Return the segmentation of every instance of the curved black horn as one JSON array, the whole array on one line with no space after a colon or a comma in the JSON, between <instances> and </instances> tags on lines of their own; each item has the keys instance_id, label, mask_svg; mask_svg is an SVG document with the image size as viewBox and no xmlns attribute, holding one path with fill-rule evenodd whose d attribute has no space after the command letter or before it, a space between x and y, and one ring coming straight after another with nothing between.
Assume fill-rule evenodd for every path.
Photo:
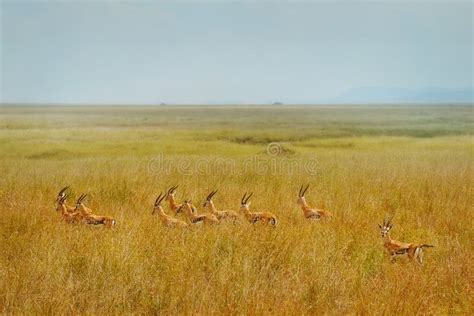
<instances>
[{"instance_id":1,"label":"curved black horn","mask_svg":"<svg viewBox=\"0 0 474 316\"><path fill-rule=\"evenodd\" d=\"M64 202L69 196L68 194L64 194L59 198L59 202L61 203L65 203Z\"/></svg>"},{"instance_id":2,"label":"curved black horn","mask_svg":"<svg viewBox=\"0 0 474 316\"><path fill-rule=\"evenodd\" d=\"M81 194L78 199L77 198L76 204L79 204L81 201L84 195L85 194Z\"/></svg>"},{"instance_id":3,"label":"curved black horn","mask_svg":"<svg viewBox=\"0 0 474 316\"><path fill-rule=\"evenodd\" d=\"M303 191L301 196L305 196L304 195L308 189L309 187L309 183Z\"/></svg>"},{"instance_id":4,"label":"curved black horn","mask_svg":"<svg viewBox=\"0 0 474 316\"><path fill-rule=\"evenodd\" d=\"M251 192L246 199L244 203L244 204L248 204L247 203L252 195L253 195L253 192Z\"/></svg>"},{"instance_id":5,"label":"curved black horn","mask_svg":"<svg viewBox=\"0 0 474 316\"><path fill-rule=\"evenodd\" d=\"M166 196L166 194L163 194L163 195L159 201L158 200L158 204L159 204L163 201ZM161 196L161 191L160 194Z\"/></svg>"},{"instance_id":6,"label":"curved black horn","mask_svg":"<svg viewBox=\"0 0 474 316\"><path fill-rule=\"evenodd\" d=\"M162 196L162 192L160 192L159 196L156 198L155 203L154 205L157 206L160 204Z\"/></svg>"},{"instance_id":7,"label":"curved black horn","mask_svg":"<svg viewBox=\"0 0 474 316\"><path fill-rule=\"evenodd\" d=\"M77 204L78 203L82 203L82 201L86 198L88 194L82 194L78 200Z\"/></svg>"},{"instance_id":8,"label":"curved black horn","mask_svg":"<svg viewBox=\"0 0 474 316\"><path fill-rule=\"evenodd\" d=\"M299 193L298 194L300 198L302 195L301 193L303 188L303 186L302 184L299 190Z\"/></svg>"},{"instance_id":9,"label":"curved black horn","mask_svg":"<svg viewBox=\"0 0 474 316\"><path fill-rule=\"evenodd\" d=\"M59 191L58 196L62 196L69 187L70 186L67 186L65 187Z\"/></svg>"},{"instance_id":10,"label":"curved black horn","mask_svg":"<svg viewBox=\"0 0 474 316\"><path fill-rule=\"evenodd\" d=\"M247 192L245 192L241 200L241 204L245 204L244 201L245 197L246 199Z\"/></svg>"},{"instance_id":11,"label":"curved black horn","mask_svg":"<svg viewBox=\"0 0 474 316\"><path fill-rule=\"evenodd\" d=\"M168 189L168 194L171 194L172 193L177 189L179 185L174 185L176 186L172 186L172 187Z\"/></svg>"}]
</instances>

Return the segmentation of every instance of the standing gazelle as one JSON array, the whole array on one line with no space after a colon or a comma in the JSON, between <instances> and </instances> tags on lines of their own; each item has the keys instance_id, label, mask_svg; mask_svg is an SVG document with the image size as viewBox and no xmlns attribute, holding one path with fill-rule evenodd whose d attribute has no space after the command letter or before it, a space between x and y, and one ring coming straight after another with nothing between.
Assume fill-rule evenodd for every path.
<instances>
[{"instance_id":1,"label":"standing gazelle","mask_svg":"<svg viewBox=\"0 0 474 316\"><path fill-rule=\"evenodd\" d=\"M303 190L303 185L301 186L299 191L297 203L301 206L304 215L306 219L318 220L320 219L331 218L332 214L328 211L320 209L313 208L308 205L304 196L309 187L309 183Z\"/></svg>"},{"instance_id":2,"label":"standing gazelle","mask_svg":"<svg viewBox=\"0 0 474 316\"><path fill-rule=\"evenodd\" d=\"M390 239L390 231L393 226L391 223L391 217L388 219L386 215L383 222L383 225L379 225L384 243L383 245L389 253L392 263L397 256L407 255L410 260L416 259L421 265L423 261L423 248L428 247L435 247L429 244L411 243L405 243Z\"/></svg>"},{"instance_id":3,"label":"standing gazelle","mask_svg":"<svg viewBox=\"0 0 474 316\"><path fill-rule=\"evenodd\" d=\"M211 213L212 214L216 216L218 220L230 220L235 221L238 219L238 215L234 212L230 210L228 210L218 211L214 204L212 200L213 196L217 193L217 190L213 190L207 197L204 203L203 202L203 207L207 207Z\"/></svg>"},{"instance_id":4,"label":"standing gazelle","mask_svg":"<svg viewBox=\"0 0 474 316\"><path fill-rule=\"evenodd\" d=\"M211 214L204 214L198 215L195 206L189 201L185 200L185 201L177 211L179 213L184 210L185 213L188 217L191 223L196 224L194 223L202 222L209 225L217 224L220 222L219 221L215 215Z\"/></svg>"},{"instance_id":5,"label":"standing gazelle","mask_svg":"<svg viewBox=\"0 0 474 316\"><path fill-rule=\"evenodd\" d=\"M76 203L76 210L80 212L83 218L87 224L99 225L102 224L109 228L113 227L116 223L115 219L109 216L105 216L97 215L93 214L92 210L85 206L83 202L84 200L87 196L87 194L82 194L78 199Z\"/></svg>"},{"instance_id":6,"label":"standing gazelle","mask_svg":"<svg viewBox=\"0 0 474 316\"><path fill-rule=\"evenodd\" d=\"M276 226L277 222L276 216L273 214L269 212L251 212L249 207L250 207L251 202L249 202L249 200L253 193L250 193L247 197L247 193L245 193L241 200L241 204L240 209L243 213L246 218L250 223L254 224L258 221L261 221L262 223L269 224Z\"/></svg>"},{"instance_id":7,"label":"standing gazelle","mask_svg":"<svg viewBox=\"0 0 474 316\"><path fill-rule=\"evenodd\" d=\"M165 213L162 206L161 205L162 200L166 197L166 194L162 195L161 191L160 194L155 201L154 207L152 213L153 214L158 214L160 220L164 226L174 228L174 227L179 228L184 228L188 227L188 224L181 220L177 219L174 218L166 214Z\"/></svg>"}]
</instances>

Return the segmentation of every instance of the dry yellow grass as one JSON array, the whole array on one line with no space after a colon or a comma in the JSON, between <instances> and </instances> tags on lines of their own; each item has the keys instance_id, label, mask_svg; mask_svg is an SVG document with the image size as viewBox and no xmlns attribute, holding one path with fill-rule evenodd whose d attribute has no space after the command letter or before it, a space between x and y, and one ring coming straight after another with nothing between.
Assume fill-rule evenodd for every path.
<instances>
[{"instance_id":1,"label":"dry yellow grass","mask_svg":"<svg viewBox=\"0 0 474 316\"><path fill-rule=\"evenodd\" d=\"M457 117L432 138L415 138L405 134L385 136L378 130L356 137L309 134L307 128L318 122L306 122L302 130L293 131L256 129L243 131L235 125L221 131L219 121L201 130L195 126L170 130L168 126L144 127L129 121L130 115L113 121L106 130L97 126L57 126L51 123L57 114L49 112L39 117L26 110L3 109L1 123L0 146L3 156L0 161L0 313L60 313L286 314L472 314L474 310L472 160L470 130L451 132ZM274 212L279 220L278 228L253 227L245 222L187 230L165 229L151 213L154 200L159 192L179 182L177 199L191 198L198 207L213 188L220 189L214 200L218 208L238 210L240 199L244 191L254 191L252 210ZM228 157L241 167L242 159L265 152L264 140L268 135L282 138L288 151L272 160L296 158L303 162L316 157L318 174L257 174L253 168L226 175L212 168L204 175L197 172L185 175L175 170L165 173L149 172L150 161L160 153L171 159L209 159ZM55 210L54 198L58 190L69 183L75 198L85 191L91 196L88 205L99 213L113 215L119 224L113 230L82 225L65 225ZM426 251L424 266L400 260L392 264L384 254L378 227L386 211L396 211L392 236L401 241L428 242L436 246ZM295 202L301 183L311 183L307 198L309 204L332 211L335 219L322 223L308 223ZM77 114L59 108L61 124L74 123ZM246 117L248 109L229 109L234 116ZM340 113L326 109L325 115L337 120ZM449 115L430 109L428 113L451 119ZM242 143L240 137L252 132L255 137ZM212 123L212 112L205 108L203 116ZM276 120L285 122L274 108ZM297 121L299 108L290 119ZM307 112L299 118L305 123Z\"/></svg>"}]
</instances>

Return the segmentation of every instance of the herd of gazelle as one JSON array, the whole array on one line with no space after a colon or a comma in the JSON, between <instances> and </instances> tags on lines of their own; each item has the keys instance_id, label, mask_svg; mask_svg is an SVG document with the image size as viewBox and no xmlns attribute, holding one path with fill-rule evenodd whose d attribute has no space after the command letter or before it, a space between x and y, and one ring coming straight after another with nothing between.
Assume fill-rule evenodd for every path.
<instances>
[{"instance_id":1,"label":"herd of gazelle","mask_svg":"<svg viewBox=\"0 0 474 316\"><path fill-rule=\"evenodd\" d=\"M208 225L214 225L224 221L237 222L240 218L236 212L229 210L218 210L212 199L217 192L217 189L208 194L202 206L208 209L209 213L198 214L197 209L194 205L191 200L186 200L181 204L176 202L175 195L178 184L168 189L165 194L160 193L155 201L152 214L158 216L161 222L165 227L176 228L187 228L194 224L201 223ZM94 225L104 225L110 228L116 225L115 219L109 216L97 215L89 208L85 206L84 201L88 194L82 194L78 199L74 207L70 206L66 202L69 196L67 192L69 185L59 191L56 201L57 205L56 211L60 212L64 221L69 224L80 223L84 223ZM385 217L382 225L379 225L385 248L389 254L392 261L398 256L406 256L411 260L415 259L421 264L423 260L423 248L432 247L432 245L417 243L404 243L391 239L390 235L390 231L393 226L391 222L391 218ZM245 193L241 200L240 210L244 217L249 223L254 224L258 222L275 227L277 224L277 218L272 212L252 212L250 209L250 200L252 193L249 194ZM311 207L306 201L305 195L310 185L305 187L301 186L298 195L297 204L301 207L304 217L309 220L315 220L328 219L332 218L332 214L328 211ZM165 198L168 203L169 208L174 216L166 214L161 203ZM189 222L176 218L180 213L184 213Z\"/></svg>"}]
</instances>

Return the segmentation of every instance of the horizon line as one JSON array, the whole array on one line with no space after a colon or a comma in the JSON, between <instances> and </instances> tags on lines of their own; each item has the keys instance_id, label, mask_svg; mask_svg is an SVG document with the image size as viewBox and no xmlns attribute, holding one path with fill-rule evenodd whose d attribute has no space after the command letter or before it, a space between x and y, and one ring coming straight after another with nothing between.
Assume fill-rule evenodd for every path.
<instances>
[{"instance_id":1,"label":"horizon line","mask_svg":"<svg viewBox=\"0 0 474 316\"><path fill-rule=\"evenodd\" d=\"M115 106L120 107L131 107L135 106L152 107L171 107L194 106L357 106L372 105L370 106L381 105L387 106L394 105L435 105L440 106L444 105L449 106L455 105L459 106L474 105L474 100L465 102L453 101L431 102L345 102L328 102L302 103L298 102L292 103L279 102L265 103L189 103L69 103L59 103L55 102L51 103L45 102L0 102L0 107L7 106L17 106L26 107L30 106L49 107L72 107L77 106L77 107L100 106L111 107Z\"/></svg>"}]
</instances>

